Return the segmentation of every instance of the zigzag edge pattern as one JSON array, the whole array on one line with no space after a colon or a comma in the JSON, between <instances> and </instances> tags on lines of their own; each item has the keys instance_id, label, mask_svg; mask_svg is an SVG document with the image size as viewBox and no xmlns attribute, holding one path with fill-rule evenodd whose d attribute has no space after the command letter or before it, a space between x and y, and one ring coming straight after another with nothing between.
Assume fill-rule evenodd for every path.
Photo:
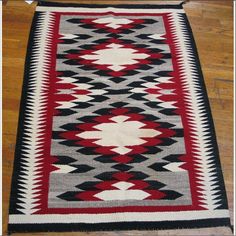
<instances>
[{"instance_id":1,"label":"zigzag edge pattern","mask_svg":"<svg viewBox=\"0 0 236 236\"><path fill-rule=\"evenodd\" d=\"M36 28L34 34L34 40L32 50L29 73L28 88L28 92L26 97L25 116L24 125L23 123L24 131L22 135L21 160L21 169L18 178L18 196L16 205L18 211L29 215L39 210L37 208L38 204L36 198L39 194L37 188L40 184L40 177L42 174L43 167L41 165L43 161L43 156L42 152L44 144L44 138L41 136L46 127L46 119L45 114L47 110L47 94L49 79L49 70L50 62L49 58L51 45L50 44L52 35L54 14L52 13L41 13L38 15Z\"/></svg>"},{"instance_id":2,"label":"zigzag edge pattern","mask_svg":"<svg viewBox=\"0 0 236 236\"><path fill-rule=\"evenodd\" d=\"M193 154L194 164L198 181L197 182L200 194L202 194L201 206L210 210L216 209L223 204L220 204L221 198L217 198L222 195L222 191L217 174L216 164L214 158L216 158L214 152L214 148L212 140L212 134L209 122L208 115L209 112L206 108L204 98L202 94L202 84L199 83L199 76L198 69L195 62L196 56L193 51L190 38L188 34L188 30L186 27L186 19L183 18L183 14L175 13L170 13L169 18L172 32L174 36L174 41L177 46L177 63L182 65L180 71L184 94L184 99L186 102L187 116L190 128L191 136L194 141Z\"/></svg>"}]
</instances>

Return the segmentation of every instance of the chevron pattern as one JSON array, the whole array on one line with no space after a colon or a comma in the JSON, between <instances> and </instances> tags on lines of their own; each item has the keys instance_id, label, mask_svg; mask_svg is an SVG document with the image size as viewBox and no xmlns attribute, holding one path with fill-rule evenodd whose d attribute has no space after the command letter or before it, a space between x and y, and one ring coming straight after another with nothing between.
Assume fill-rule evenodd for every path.
<instances>
[{"instance_id":1,"label":"chevron pattern","mask_svg":"<svg viewBox=\"0 0 236 236\"><path fill-rule=\"evenodd\" d=\"M40 231L73 231L136 229L159 229L229 225L229 215L212 120L208 100L193 38L189 24L181 4L175 4L148 6L94 6L40 2L36 10L31 32L27 58L14 171L13 175L9 223L9 232Z\"/></svg>"}]
</instances>

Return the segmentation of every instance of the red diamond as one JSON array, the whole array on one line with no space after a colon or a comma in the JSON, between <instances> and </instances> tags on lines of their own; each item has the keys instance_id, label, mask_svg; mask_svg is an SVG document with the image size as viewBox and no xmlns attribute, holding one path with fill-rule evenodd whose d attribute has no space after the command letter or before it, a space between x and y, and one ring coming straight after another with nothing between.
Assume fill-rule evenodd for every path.
<instances>
[{"instance_id":1,"label":"red diamond","mask_svg":"<svg viewBox=\"0 0 236 236\"><path fill-rule=\"evenodd\" d=\"M143 190L146 192L150 194L151 195L144 199L161 199L166 196L166 194L157 190Z\"/></svg>"},{"instance_id":2,"label":"red diamond","mask_svg":"<svg viewBox=\"0 0 236 236\"><path fill-rule=\"evenodd\" d=\"M128 156L122 155L114 157L111 159L119 163L128 163L132 160L134 159Z\"/></svg>"},{"instance_id":3,"label":"red diamond","mask_svg":"<svg viewBox=\"0 0 236 236\"><path fill-rule=\"evenodd\" d=\"M116 178L116 179L125 181L131 178L132 176L133 178L133 174L125 172L119 172L114 174L113 173L112 177Z\"/></svg>"},{"instance_id":4,"label":"red diamond","mask_svg":"<svg viewBox=\"0 0 236 236\"><path fill-rule=\"evenodd\" d=\"M104 190L109 190L118 189L116 187L112 186L113 184L117 182L118 181L103 181L105 182L101 182L95 185L96 188Z\"/></svg>"}]
</instances>

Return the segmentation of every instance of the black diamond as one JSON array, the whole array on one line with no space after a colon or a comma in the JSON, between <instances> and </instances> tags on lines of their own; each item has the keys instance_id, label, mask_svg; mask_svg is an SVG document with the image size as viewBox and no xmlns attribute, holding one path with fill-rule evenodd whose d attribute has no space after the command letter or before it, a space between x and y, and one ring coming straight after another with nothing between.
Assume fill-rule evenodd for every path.
<instances>
[{"instance_id":1,"label":"black diamond","mask_svg":"<svg viewBox=\"0 0 236 236\"><path fill-rule=\"evenodd\" d=\"M77 160L67 156L58 156L55 158L59 159L55 162L53 163L58 164L67 164L73 162L74 162Z\"/></svg>"},{"instance_id":2,"label":"black diamond","mask_svg":"<svg viewBox=\"0 0 236 236\"><path fill-rule=\"evenodd\" d=\"M94 113L101 115L105 115L110 114L110 110L112 109L106 108L101 108L103 109L96 110Z\"/></svg>"},{"instance_id":3,"label":"black diamond","mask_svg":"<svg viewBox=\"0 0 236 236\"><path fill-rule=\"evenodd\" d=\"M71 165L71 166L76 168L76 170L74 170L71 172L69 173L84 173L89 171L95 168L90 166L83 164L85 165Z\"/></svg>"},{"instance_id":4,"label":"black diamond","mask_svg":"<svg viewBox=\"0 0 236 236\"><path fill-rule=\"evenodd\" d=\"M174 200L182 196L183 196L183 195L175 191L169 190L162 190L161 192L165 193L167 195L161 199L171 200Z\"/></svg>"},{"instance_id":5,"label":"black diamond","mask_svg":"<svg viewBox=\"0 0 236 236\"><path fill-rule=\"evenodd\" d=\"M142 96L147 95L143 93L144 94L138 93L140 94L136 93L134 94L133 94L130 96L128 97L134 99L134 100L138 100L147 101L147 99Z\"/></svg>"},{"instance_id":6,"label":"black diamond","mask_svg":"<svg viewBox=\"0 0 236 236\"><path fill-rule=\"evenodd\" d=\"M163 151L162 150L162 149L159 148L154 146L150 146L148 147L144 147L148 150L144 153L149 154L156 154Z\"/></svg>"},{"instance_id":7,"label":"black diamond","mask_svg":"<svg viewBox=\"0 0 236 236\"><path fill-rule=\"evenodd\" d=\"M76 73L72 71L58 71L59 74L61 74L57 77L71 77L77 74L78 73Z\"/></svg>"},{"instance_id":8,"label":"black diamond","mask_svg":"<svg viewBox=\"0 0 236 236\"><path fill-rule=\"evenodd\" d=\"M76 151L76 152L86 155L94 155L97 153L93 150L95 149L91 147L85 147L87 148L82 148ZM77 144L73 146L78 146L78 144Z\"/></svg>"},{"instance_id":9,"label":"black diamond","mask_svg":"<svg viewBox=\"0 0 236 236\"><path fill-rule=\"evenodd\" d=\"M77 113L76 111L69 109L57 109L58 112L60 112L56 115L63 116L69 116L69 115Z\"/></svg>"},{"instance_id":10,"label":"black diamond","mask_svg":"<svg viewBox=\"0 0 236 236\"><path fill-rule=\"evenodd\" d=\"M89 123L90 122L95 118L98 116L85 116L83 117L77 118L77 120L79 120L85 123Z\"/></svg>"},{"instance_id":11,"label":"black diamond","mask_svg":"<svg viewBox=\"0 0 236 236\"><path fill-rule=\"evenodd\" d=\"M161 138L162 143L159 144L159 146L168 146L173 145L171 144L178 142L170 138Z\"/></svg>"},{"instance_id":12,"label":"black diamond","mask_svg":"<svg viewBox=\"0 0 236 236\"><path fill-rule=\"evenodd\" d=\"M179 161L179 157L185 154L177 154L179 155L175 154L170 154L172 155L169 155L163 158L163 159L168 161L171 162L182 162L180 159Z\"/></svg>"},{"instance_id":13,"label":"black diamond","mask_svg":"<svg viewBox=\"0 0 236 236\"><path fill-rule=\"evenodd\" d=\"M130 171L132 172L127 172L133 175L135 176L130 179L133 179L138 180L148 178L146 177L150 177L148 175L143 173L144 172Z\"/></svg>"},{"instance_id":14,"label":"black diamond","mask_svg":"<svg viewBox=\"0 0 236 236\"><path fill-rule=\"evenodd\" d=\"M75 130L75 128L76 124L74 123L69 123L65 124L61 126L59 127L61 128L69 131L73 130L71 131Z\"/></svg>"},{"instance_id":15,"label":"black diamond","mask_svg":"<svg viewBox=\"0 0 236 236\"><path fill-rule=\"evenodd\" d=\"M128 165L122 164L118 164L111 167L113 167L114 168L121 171L127 171L131 169L132 168L134 167Z\"/></svg>"},{"instance_id":16,"label":"black diamond","mask_svg":"<svg viewBox=\"0 0 236 236\"><path fill-rule=\"evenodd\" d=\"M170 171L164 168L163 167L169 163L155 163L149 166L148 167L154 170L159 172L159 171L163 172L161 171L168 171L168 172Z\"/></svg>"},{"instance_id":17,"label":"black diamond","mask_svg":"<svg viewBox=\"0 0 236 236\"><path fill-rule=\"evenodd\" d=\"M87 108L91 106L93 106L93 105L87 102L76 102L75 104L77 105L72 108L79 109L83 109Z\"/></svg>"},{"instance_id":18,"label":"black diamond","mask_svg":"<svg viewBox=\"0 0 236 236\"><path fill-rule=\"evenodd\" d=\"M161 189L163 187L167 186L166 185L162 183L157 181L148 180L144 181L146 182L151 186L149 186L146 188L145 189L153 190L154 188L155 190L158 189L158 190Z\"/></svg>"},{"instance_id":19,"label":"black diamond","mask_svg":"<svg viewBox=\"0 0 236 236\"><path fill-rule=\"evenodd\" d=\"M93 100L90 100L90 102L102 102L110 98L107 97L105 96L100 95L102 96L97 95L95 96L90 96L94 98Z\"/></svg>"},{"instance_id":20,"label":"black diamond","mask_svg":"<svg viewBox=\"0 0 236 236\"><path fill-rule=\"evenodd\" d=\"M80 193L76 191L69 191L62 194L57 196L57 198L58 198L68 201L77 201L79 200L75 197L76 195L76 194Z\"/></svg>"},{"instance_id":21,"label":"black diamond","mask_svg":"<svg viewBox=\"0 0 236 236\"><path fill-rule=\"evenodd\" d=\"M76 83L83 83L81 84L86 83L90 83L88 82L92 81L92 79L85 77L75 77L75 79L77 79Z\"/></svg>"},{"instance_id":22,"label":"black diamond","mask_svg":"<svg viewBox=\"0 0 236 236\"><path fill-rule=\"evenodd\" d=\"M112 81L115 83L119 83L124 81L127 79L120 77L113 77L108 79Z\"/></svg>"},{"instance_id":23,"label":"black diamond","mask_svg":"<svg viewBox=\"0 0 236 236\"><path fill-rule=\"evenodd\" d=\"M76 38L81 39L87 39L92 37L92 36L84 34L77 34L78 37Z\"/></svg>"},{"instance_id":24,"label":"black diamond","mask_svg":"<svg viewBox=\"0 0 236 236\"><path fill-rule=\"evenodd\" d=\"M77 188L84 190L96 190L98 189L94 186L99 183L101 182L98 181L89 181L85 182L81 184L74 186Z\"/></svg>"},{"instance_id":25,"label":"black diamond","mask_svg":"<svg viewBox=\"0 0 236 236\"><path fill-rule=\"evenodd\" d=\"M100 179L105 181L109 180L113 180L114 179L112 175L118 172L105 172L100 174L96 176L95 177L95 178Z\"/></svg>"},{"instance_id":26,"label":"black diamond","mask_svg":"<svg viewBox=\"0 0 236 236\"><path fill-rule=\"evenodd\" d=\"M111 106L118 108L125 107L123 106L128 105L128 103L120 102L115 102L117 103L112 103Z\"/></svg>"},{"instance_id":27,"label":"black diamond","mask_svg":"<svg viewBox=\"0 0 236 236\"><path fill-rule=\"evenodd\" d=\"M143 157L145 156L139 155L138 154L133 156L132 155L132 160L128 163L140 163L148 159L149 158Z\"/></svg>"},{"instance_id":28,"label":"black diamond","mask_svg":"<svg viewBox=\"0 0 236 236\"><path fill-rule=\"evenodd\" d=\"M94 158L94 160L104 163L112 163L116 161L112 160L112 157L114 157L114 155L112 156L108 155L110 156L106 155L104 155Z\"/></svg>"},{"instance_id":29,"label":"black diamond","mask_svg":"<svg viewBox=\"0 0 236 236\"><path fill-rule=\"evenodd\" d=\"M177 110L175 109L162 109L164 110L160 110L159 112L166 115L176 115L175 111Z\"/></svg>"}]
</instances>

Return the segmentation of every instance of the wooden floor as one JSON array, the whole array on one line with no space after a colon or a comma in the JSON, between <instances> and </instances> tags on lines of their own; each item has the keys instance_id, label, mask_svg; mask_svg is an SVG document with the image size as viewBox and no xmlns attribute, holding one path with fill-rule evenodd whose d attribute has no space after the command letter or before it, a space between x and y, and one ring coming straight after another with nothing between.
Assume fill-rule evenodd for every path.
<instances>
[{"instance_id":1,"label":"wooden floor","mask_svg":"<svg viewBox=\"0 0 236 236\"><path fill-rule=\"evenodd\" d=\"M232 222L233 212L233 13L231 1L213 1L193 0L184 5L185 9L193 30L198 49L214 119L220 152L220 156L225 180ZM9 1L5 0L3 8L3 224L4 235L6 235L8 212L8 207L13 160L16 136L17 124L25 57L30 26L35 7L35 3L28 5L23 0ZM231 233L228 229L218 228L206 230L153 231L149 232L143 231L108 232L104 233L90 233L91 236L100 235L196 235L201 235L205 234L218 235L226 235ZM35 234L29 234L32 235L86 235L86 233L73 233L51 234L47 233ZM97 1L88 0L76 2L96 3L100 3ZM144 3L155 3L155 1L147 1ZM115 3L124 3L124 1L116 1ZM125 1L125 3L132 3L132 1ZM26 235L24 234L14 234L17 235Z\"/></svg>"}]
</instances>

